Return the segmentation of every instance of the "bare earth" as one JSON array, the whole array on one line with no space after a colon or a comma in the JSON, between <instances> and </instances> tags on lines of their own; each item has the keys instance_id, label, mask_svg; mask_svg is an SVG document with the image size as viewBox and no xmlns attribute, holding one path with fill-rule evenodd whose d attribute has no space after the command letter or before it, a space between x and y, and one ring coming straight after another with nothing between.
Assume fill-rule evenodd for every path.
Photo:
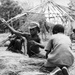
<instances>
[{"instance_id":1,"label":"bare earth","mask_svg":"<svg viewBox=\"0 0 75 75\"><path fill-rule=\"evenodd\" d=\"M15 53L9 52L10 51L5 51L6 49L6 47L0 47L0 75L51 75L48 73L44 73L39 71L40 68L46 60L46 59L31 58L30 58L27 56ZM73 65L73 66L69 68L69 74L71 75L75 75L75 61ZM0 44L2 41L3 40L7 38L9 34L0 34ZM74 48L75 44L74 43L72 49L73 47L73 52L75 50L75 46ZM45 46L47 42L44 42L42 40L42 42ZM40 51L44 54L45 54L45 51L43 50ZM75 56L75 53L74 54Z\"/></svg>"}]
</instances>

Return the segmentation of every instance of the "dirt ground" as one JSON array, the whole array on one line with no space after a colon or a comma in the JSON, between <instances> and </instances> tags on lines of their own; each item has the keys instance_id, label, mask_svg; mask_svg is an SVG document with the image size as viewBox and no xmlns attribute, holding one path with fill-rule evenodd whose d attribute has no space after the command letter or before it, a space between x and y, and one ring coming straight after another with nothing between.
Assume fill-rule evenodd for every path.
<instances>
[{"instance_id":1,"label":"dirt ground","mask_svg":"<svg viewBox=\"0 0 75 75\"><path fill-rule=\"evenodd\" d=\"M8 51L4 51L6 50L6 47L0 47L0 75L51 75L48 73L44 73L39 71L40 68L46 60L46 59L31 58L30 58L27 56L21 54L13 53ZM71 75L75 75L75 61L74 63L69 69L69 74ZM1 45L2 40L6 39L9 35L10 34L0 34L0 43ZM42 44L46 45L47 41L42 41ZM75 45L73 42L73 47L72 48L74 52L75 49ZM43 50L40 51L44 54L45 54L45 51ZM74 54L75 56L75 51ZM49 36L48 37L49 39Z\"/></svg>"}]
</instances>

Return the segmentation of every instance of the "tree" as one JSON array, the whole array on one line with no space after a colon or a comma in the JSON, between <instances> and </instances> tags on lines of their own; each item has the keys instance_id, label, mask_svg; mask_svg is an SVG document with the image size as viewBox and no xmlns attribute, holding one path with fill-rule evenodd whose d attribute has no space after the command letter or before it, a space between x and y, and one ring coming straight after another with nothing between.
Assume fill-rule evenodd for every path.
<instances>
[{"instance_id":1,"label":"tree","mask_svg":"<svg viewBox=\"0 0 75 75\"><path fill-rule=\"evenodd\" d=\"M15 16L21 13L23 9L17 4L19 3L12 0L0 0L1 3L0 8L0 17L4 18L6 21ZM14 23L14 25L15 25L15 24ZM3 26L6 27L4 29L7 27Z\"/></svg>"},{"instance_id":2,"label":"tree","mask_svg":"<svg viewBox=\"0 0 75 75\"><path fill-rule=\"evenodd\" d=\"M70 3L68 4L69 6L70 12L69 10L69 15L72 16L72 17L75 21L75 0L70 0Z\"/></svg>"},{"instance_id":3,"label":"tree","mask_svg":"<svg viewBox=\"0 0 75 75\"><path fill-rule=\"evenodd\" d=\"M70 0L70 3L68 4L70 9L73 10L75 10L75 0Z\"/></svg>"}]
</instances>

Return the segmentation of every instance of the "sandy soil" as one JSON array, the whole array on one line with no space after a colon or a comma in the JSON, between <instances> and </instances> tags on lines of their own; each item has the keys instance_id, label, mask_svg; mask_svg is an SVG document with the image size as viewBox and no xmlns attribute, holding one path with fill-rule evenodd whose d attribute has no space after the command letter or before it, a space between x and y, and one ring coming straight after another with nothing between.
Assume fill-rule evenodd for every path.
<instances>
[{"instance_id":1,"label":"sandy soil","mask_svg":"<svg viewBox=\"0 0 75 75\"><path fill-rule=\"evenodd\" d=\"M30 58L27 56L15 53L9 52L10 51L5 51L6 49L6 47L0 47L0 75L51 75L48 73L44 73L39 71L40 68L46 60L46 59L31 58ZM73 66L69 68L69 74L71 75L75 75L75 62L74 62ZM1 41L7 38L9 34L0 34L0 42L3 42ZM73 44L73 51L75 50L75 46L74 48L75 44ZM45 45L46 45L47 42L41 42ZM42 53L44 53L46 52L41 50Z\"/></svg>"}]
</instances>

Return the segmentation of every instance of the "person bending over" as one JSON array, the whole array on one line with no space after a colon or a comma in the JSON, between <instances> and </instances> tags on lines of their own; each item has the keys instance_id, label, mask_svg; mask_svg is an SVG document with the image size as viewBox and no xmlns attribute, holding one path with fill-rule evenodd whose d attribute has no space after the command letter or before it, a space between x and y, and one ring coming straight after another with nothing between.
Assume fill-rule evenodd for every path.
<instances>
[{"instance_id":1,"label":"person bending over","mask_svg":"<svg viewBox=\"0 0 75 75\"><path fill-rule=\"evenodd\" d=\"M69 75L67 71L67 67L68 69L71 65L72 67L72 65L74 61L74 57L72 51L71 45L71 41L69 37L64 34L64 27L62 25L58 24L54 26L53 31L52 29L53 34L50 38L50 39L45 49L46 53L47 51L46 55L47 61L46 61L41 69L42 70L44 66L47 70L48 69L51 71L55 69L57 66L59 69L56 73L55 75L57 74L58 75Z\"/></svg>"}]
</instances>

